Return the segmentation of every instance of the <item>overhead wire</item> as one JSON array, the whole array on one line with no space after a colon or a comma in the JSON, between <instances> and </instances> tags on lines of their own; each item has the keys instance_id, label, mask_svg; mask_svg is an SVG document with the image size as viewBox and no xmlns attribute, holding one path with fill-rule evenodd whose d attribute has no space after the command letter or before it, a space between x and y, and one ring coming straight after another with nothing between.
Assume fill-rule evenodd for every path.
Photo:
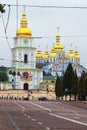
<instances>
[{"instance_id":1,"label":"overhead wire","mask_svg":"<svg viewBox=\"0 0 87 130\"><path fill-rule=\"evenodd\" d=\"M11 5L7 4L3 4L4 6L8 6L9 8L7 20L6 26L5 24L3 14L2 15L3 26L4 28L6 41L7 41L10 51L11 49L8 39L10 38L14 38L12 37L8 37L7 34L7 28L9 23L10 13L10 7L13 6L22 6L34 8L58 8L62 9L60 8L73 9L87 9L87 7L74 7L68 6L70 7L62 6L50 6L46 5L48 6L36 5L21 5L9 4ZM76 36L60 36L63 37L87 37L87 35L78 35ZM46 38L56 38L54 37L46 37L48 36L44 37L43 36L39 37L33 37L37 39ZM4 60L6 59L0 58L0 60ZM0 37L4 38L4 36L0 36ZM20 62L20 61L14 61L16 62ZM22 62L24 61L21 61L21 63ZM12 61L12 60L11 59L11 61Z\"/></svg>"},{"instance_id":2,"label":"overhead wire","mask_svg":"<svg viewBox=\"0 0 87 130\"><path fill-rule=\"evenodd\" d=\"M75 6L55 6L54 4L53 6L50 5L50 6L49 5L44 5L44 6L43 5L20 5L18 4L18 0L17 0L16 4L3 4L4 6L8 6L9 7L8 18L7 19L6 27L4 22L4 19L2 15L2 19L3 19L3 26L4 26L4 30L5 30L5 38L6 38L7 42L8 43L10 49L11 49L8 39L9 37L7 37L7 33L6 30L7 30L8 24L9 23L9 18L10 18L10 8L11 6L17 6L17 27L18 27L18 6L25 6L25 7L36 7L36 8L73 8L73 9L87 9L87 7L75 7ZM77 36L60 36L64 38L64 37L87 37L87 35L77 35ZM41 38L54 38L54 37L48 37L48 36L46 36L44 37L44 36L39 36L39 37L32 37L36 39L41 39ZM0 36L0 37L3 37L4 38L3 36ZM2 14L3 15L3 14ZM10 38L11 38L11 37Z\"/></svg>"},{"instance_id":3,"label":"overhead wire","mask_svg":"<svg viewBox=\"0 0 87 130\"><path fill-rule=\"evenodd\" d=\"M59 37L64 38L73 38L71 37L76 38L86 38L87 36L87 35L62 35ZM41 39L47 39L45 38L53 39L56 37L54 36L36 36L34 37L34 36L30 38ZM7 36L7 39L13 39L15 37L9 36L11 37ZM0 38L6 38L6 36L4 36L0 35Z\"/></svg>"},{"instance_id":4,"label":"overhead wire","mask_svg":"<svg viewBox=\"0 0 87 130\"><path fill-rule=\"evenodd\" d=\"M8 6L9 8L8 17L7 18L7 22L5 27L5 31L7 31L8 23L9 23L10 13L10 5Z\"/></svg>"},{"instance_id":5,"label":"overhead wire","mask_svg":"<svg viewBox=\"0 0 87 130\"><path fill-rule=\"evenodd\" d=\"M9 61L18 62L22 62L24 61L12 60L8 59L0 58L1 61Z\"/></svg>"},{"instance_id":6,"label":"overhead wire","mask_svg":"<svg viewBox=\"0 0 87 130\"><path fill-rule=\"evenodd\" d=\"M5 34L5 37L8 44L10 51L11 49L10 44L8 40L7 33L7 29L9 21L10 15L10 4L9 7L8 5L9 9L7 21L6 26L4 20L3 13L1 13L2 15L1 14L2 18L2 21Z\"/></svg>"},{"instance_id":7,"label":"overhead wire","mask_svg":"<svg viewBox=\"0 0 87 130\"><path fill-rule=\"evenodd\" d=\"M8 62L11 61L18 63L23 63L23 61L13 60L8 59L0 58L0 61ZM86 62L82 62L80 63L86 65L87 63ZM78 65L79 65L79 64L78 63Z\"/></svg>"},{"instance_id":8,"label":"overhead wire","mask_svg":"<svg viewBox=\"0 0 87 130\"><path fill-rule=\"evenodd\" d=\"M29 7L36 8L62 8L71 9L69 8L74 9L87 9L87 7L85 6L63 6L49 5L24 5L14 4L10 4L10 6L21 6ZM2 4L5 6L9 6L8 4Z\"/></svg>"}]
</instances>

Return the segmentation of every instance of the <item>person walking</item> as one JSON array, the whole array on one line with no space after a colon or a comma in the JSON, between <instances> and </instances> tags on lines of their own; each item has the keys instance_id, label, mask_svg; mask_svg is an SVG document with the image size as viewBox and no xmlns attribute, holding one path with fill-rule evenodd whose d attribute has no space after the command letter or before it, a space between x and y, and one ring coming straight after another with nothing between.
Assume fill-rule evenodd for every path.
<instances>
[{"instance_id":1,"label":"person walking","mask_svg":"<svg viewBox=\"0 0 87 130\"><path fill-rule=\"evenodd\" d=\"M48 81L46 81L46 87L47 95L49 92L48 85Z\"/></svg>"},{"instance_id":2,"label":"person walking","mask_svg":"<svg viewBox=\"0 0 87 130\"><path fill-rule=\"evenodd\" d=\"M30 90L28 90L28 100L30 100L30 94L31 96Z\"/></svg>"}]
</instances>

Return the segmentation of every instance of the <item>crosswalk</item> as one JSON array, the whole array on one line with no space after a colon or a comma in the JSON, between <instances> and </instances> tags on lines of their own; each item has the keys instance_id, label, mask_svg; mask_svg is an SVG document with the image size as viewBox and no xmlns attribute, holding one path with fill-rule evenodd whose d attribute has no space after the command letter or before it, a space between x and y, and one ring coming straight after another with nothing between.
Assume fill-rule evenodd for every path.
<instances>
[{"instance_id":1,"label":"crosswalk","mask_svg":"<svg viewBox=\"0 0 87 130\"><path fill-rule=\"evenodd\" d=\"M45 101L33 100L25 101L27 100L22 100L16 99L18 100L12 99L0 99L0 101L9 102L20 102L33 103L45 104L49 104L47 103L52 104L56 104L60 103L56 101L57 100L53 101Z\"/></svg>"}]
</instances>

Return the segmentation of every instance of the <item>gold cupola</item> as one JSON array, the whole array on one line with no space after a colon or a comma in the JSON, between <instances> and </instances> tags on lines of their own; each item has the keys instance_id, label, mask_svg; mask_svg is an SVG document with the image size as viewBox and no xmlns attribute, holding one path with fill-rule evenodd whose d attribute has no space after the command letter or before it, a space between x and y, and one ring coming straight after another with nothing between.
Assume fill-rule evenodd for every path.
<instances>
[{"instance_id":1,"label":"gold cupola","mask_svg":"<svg viewBox=\"0 0 87 130\"><path fill-rule=\"evenodd\" d=\"M80 60L80 58L77 48L76 49L74 53L75 54L75 58L76 60Z\"/></svg>"},{"instance_id":2,"label":"gold cupola","mask_svg":"<svg viewBox=\"0 0 87 130\"><path fill-rule=\"evenodd\" d=\"M45 51L45 53L43 57L44 59L48 59L49 57L49 52L47 48Z\"/></svg>"},{"instance_id":3,"label":"gold cupola","mask_svg":"<svg viewBox=\"0 0 87 130\"><path fill-rule=\"evenodd\" d=\"M50 54L50 57L56 57L57 56L56 52L54 48L54 44L53 46Z\"/></svg>"},{"instance_id":4,"label":"gold cupola","mask_svg":"<svg viewBox=\"0 0 87 130\"><path fill-rule=\"evenodd\" d=\"M62 54L62 58L67 58L67 55L63 47Z\"/></svg>"},{"instance_id":5,"label":"gold cupola","mask_svg":"<svg viewBox=\"0 0 87 130\"><path fill-rule=\"evenodd\" d=\"M40 45L36 55L36 59L42 59L43 57L40 47Z\"/></svg>"},{"instance_id":6,"label":"gold cupola","mask_svg":"<svg viewBox=\"0 0 87 130\"><path fill-rule=\"evenodd\" d=\"M60 42L60 34L57 34L56 37L56 42L54 46L55 51L58 52L59 51L60 53L63 49L63 47Z\"/></svg>"},{"instance_id":7,"label":"gold cupola","mask_svg":"<svg viewBox=\"0 0 87 130\"><path fill-rule=\"evenodd\" d=\"M70 48L69 52L67 56L69 57L67 58L74 58L74 56L75 56L72 48Z\"/></svg>"},{"instance_id":8,"label":"gold cupola","mask_svg":"<svg viewBox=\"0 0 87 130\"><path fill-rule=\"evenodd\" d=\"M28 25L26 17L26 13L24 12L23 11L22 18L20 24L20 28L17 30L16 35L18 37L31 37L32 35L32 33L30 29L27 25Z\"/></svg>"}]
</instances>

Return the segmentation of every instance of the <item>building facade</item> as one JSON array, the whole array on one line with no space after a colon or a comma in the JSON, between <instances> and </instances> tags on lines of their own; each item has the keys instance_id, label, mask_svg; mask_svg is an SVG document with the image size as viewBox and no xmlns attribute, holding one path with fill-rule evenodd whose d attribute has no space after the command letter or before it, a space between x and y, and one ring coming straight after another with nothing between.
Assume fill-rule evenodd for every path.
<instances>
[{"instance_id":1,"label":"building facade","mask_svg":"<svg viewBox=\"0 0 87 130\"><path fill-rule=\"evenodd\" d=\"M14 39L14 47L12 49L12 66L9 70L9 80L12 81L12 89L22 89L26 90L33 89L37 89L39 86L40 82L44 81L43 80L43 70L41 69L36 68L36 48L34 46L34 38L32 37L32 33L29 27L28 26L26 15L25 11L24 13L23 11L22 18L20 24L20 28L18 29L16 33L16 37Z\"/></svg>"},{"instance_id":2,"label":"building facade","mask_svg":"<svg viewBox=\"0 0 87 130\"><path fill-rule=\"evenodd\" d=\"M71 45L69 51L66 55L66 53L63 46L60 41L60 36L59 32L56 36L56 40L55 44L53 44L51 51L48 51L48 49L46 49L44 54L43 56L40 48L39 46L39 50L38 48L36 56L36 60L37 66L38 68L42 66L43 70L48 74L51 74L52 76L56 76L57 73L60 77L63 76L63 75L66 70L69 63L72 63L73 69L76 70L78 76L81 76L82 71L86 69L80 65L80 58L79 53L76 47L74 51L72 48L72 47Z\"/></svg>"}]
</instances>

